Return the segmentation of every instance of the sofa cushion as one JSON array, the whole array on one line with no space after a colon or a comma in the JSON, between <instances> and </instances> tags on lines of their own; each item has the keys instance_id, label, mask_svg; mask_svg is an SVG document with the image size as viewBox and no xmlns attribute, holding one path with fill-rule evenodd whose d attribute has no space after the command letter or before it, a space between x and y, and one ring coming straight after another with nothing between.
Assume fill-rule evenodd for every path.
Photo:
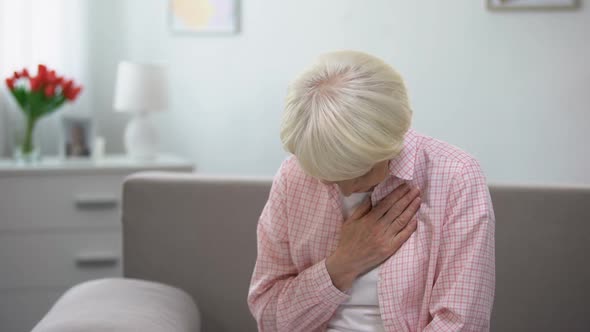
<instances>
[{"instance_id":1,"label":"sofa cushion","mask_svg":"<svg viewBox=\"0 0 590 332\"><path fill-rule=\"evenodd\" d=\"M200 317L198 309L190 296L180 289L159 283L133 279L119 279L104 279L86 282L70 289L57 301L49 312L37 325L31 332L95 332L114 331L121 332L134 331L157 332L200 332Z\"/></svg>"}]
</instances>

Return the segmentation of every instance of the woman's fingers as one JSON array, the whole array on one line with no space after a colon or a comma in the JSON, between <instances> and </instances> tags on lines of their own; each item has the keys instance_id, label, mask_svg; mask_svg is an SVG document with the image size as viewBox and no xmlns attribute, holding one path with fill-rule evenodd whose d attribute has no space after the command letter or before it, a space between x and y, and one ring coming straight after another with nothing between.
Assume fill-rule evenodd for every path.
<instances>
[{"instance_id":1,"label":"woman's fingers","mask_svg":"<svg viewBox=\"0 0 590 332\"><path fill-rule=\"evenodd\" d=\"M375 206L368 215L369 219L376 221L383 217L391 208L394 204L407 195L411 188L408 184L404 183L398 187L384 198L382 199L380 203Z\"/></svg>"},{"instance_id":2,"label":"woman's fingers","mask_svg":"<svg viewBox=\"0 0 590 332\"><path fill-rule=\"evenodd\" d=\"M411 220L415 219L416 214L420 207L421 201L421 197L415 197L411 202L405 209L389 226L386 232L386 236L390 237L394 237L398 233L402 231L407 226Z\"/></svg>"},{"instance_id":3,"label":"woman's fingers","mask_svg":"<svg viewBox=\"0 0 590 332\"><path fill-rule=\"evenodd\" d=\"M370 194L369 196L365 198L361 204L357 207L349 219L350 220L357 220L364 216L366 214L371 210L371 201Z\"/></svg>"},{"instance_id":4,"label":"woman's fingers","mask_svg":"<svg viewBox=\"0 0 590 332\"><path fill-rule=\"evenodd\" d=\"M417 228L417 220L418 219L414 218L407 224L408 225L404 228L394 236L391 242L391 246L390 249L392 253L395 253L410 237L416 230Z\"/></svg>"},{"instance_id":5,"label":"woman's fingers","mask_svg":"<svg viewBox=\"0 0 590 332\"><path fill-rule=\"evenodd\" d=\"M412 204L415 199L419 197L420 192L418 188L413 188L405 195L394 204L380 220L385 223L393 223L396 219L400 217L405 210ZM406 223L410 220L408 219Z\"/></svg>"}]
</instances>

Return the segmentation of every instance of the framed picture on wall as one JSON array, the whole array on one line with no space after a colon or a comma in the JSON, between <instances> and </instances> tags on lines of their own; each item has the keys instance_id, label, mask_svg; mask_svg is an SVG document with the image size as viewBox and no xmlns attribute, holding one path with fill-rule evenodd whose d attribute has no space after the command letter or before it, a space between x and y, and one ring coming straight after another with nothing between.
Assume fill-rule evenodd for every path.
<instances>
[{"instance_id":1,"label":"framed picture on wall","mask_svg":"<svg viewBox=\"0 0 590 332\"><path fill-rule=\"evenodd\" d=\"M488 9L493 10L562 10L574 10L580 7L580 0L487 0Z\"/></svg>"},{"instance_id":2,"label":"framed picture on wall","mask_svg":"<svg viewBox=\"0 0 590 332\"><path fill-rule=\"evenodd\" d=\"M178 33L201 34L235 34L239 32L240 17L239 13L240 9L240 0L169 0L169 20L171 31Z\"/></svg>"}]
</instances>

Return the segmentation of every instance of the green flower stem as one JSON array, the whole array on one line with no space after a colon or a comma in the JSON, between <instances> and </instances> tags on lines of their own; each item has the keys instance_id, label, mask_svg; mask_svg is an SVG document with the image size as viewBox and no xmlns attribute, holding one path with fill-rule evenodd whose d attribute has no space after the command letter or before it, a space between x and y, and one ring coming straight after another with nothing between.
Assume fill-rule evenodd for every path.
<instances>
[{"instance_id":1,"label":"green flower stem","mask_svg":"<svg viewBox=\"0 0 590 332\"><path fill-rule=\"evenodd\" d=\"M22 153L24 154L28 154L32 153L34 148L33 143L33 132L35 127L36 121L36 120L33 116L29 115L26 117L27 119L25 135L22 147Z\"/></svg>"}]
</instances>

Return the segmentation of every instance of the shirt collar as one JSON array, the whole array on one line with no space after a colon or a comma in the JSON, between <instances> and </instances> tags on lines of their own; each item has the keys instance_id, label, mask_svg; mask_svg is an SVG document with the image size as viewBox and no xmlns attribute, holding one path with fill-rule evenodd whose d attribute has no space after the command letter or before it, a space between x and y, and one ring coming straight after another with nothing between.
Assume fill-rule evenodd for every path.
<instances>
[{"instance_id":1,"label":"shirt collar","mask_svg":"<svg viewBox=\"0 0 590 332\"><path fill-rule=\"evenodd\" d=\"M390 160L389 166L390 174L399 178L406 180L412 180L414 176L414 169L417 150L417 141L418 137L416 133L413 129L409 129L404 138L403 148L399 155Z\"/></svg>"}]
</instances>

